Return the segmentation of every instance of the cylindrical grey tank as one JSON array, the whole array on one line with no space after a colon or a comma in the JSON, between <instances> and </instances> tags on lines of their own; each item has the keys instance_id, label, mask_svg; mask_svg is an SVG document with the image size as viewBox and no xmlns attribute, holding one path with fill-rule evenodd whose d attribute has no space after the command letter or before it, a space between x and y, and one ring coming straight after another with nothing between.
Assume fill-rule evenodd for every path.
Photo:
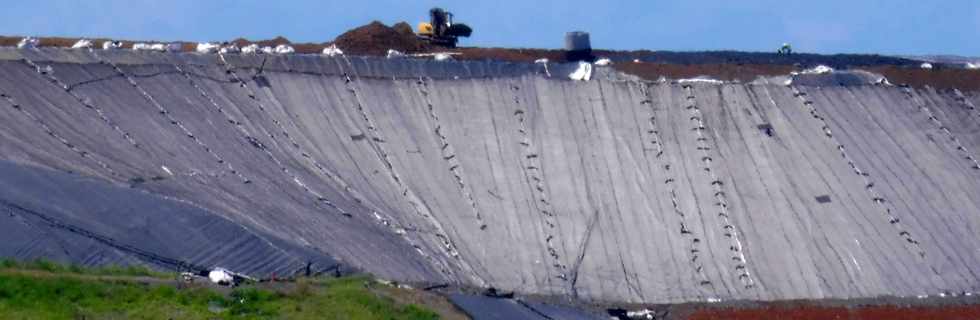
<instances>
[{"instance_id":1,"label":"cylindrical grey tank","mask_svg":"<svg viewBox=\"0 0 980 320\"><path fill-rule=\"evenodd\" d=\"M566 33L565 39L565 50L572 51L579 51L590 50L591 48L589 33L581 31L573 31Z\"/></svg>"}]
</instances>

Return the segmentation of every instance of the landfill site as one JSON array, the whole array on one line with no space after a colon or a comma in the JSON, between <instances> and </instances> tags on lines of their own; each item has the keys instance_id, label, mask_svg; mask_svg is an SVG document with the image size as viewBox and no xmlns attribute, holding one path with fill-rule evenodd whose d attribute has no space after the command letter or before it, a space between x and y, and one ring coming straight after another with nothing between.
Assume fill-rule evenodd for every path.
<instances>
[{"instance_id":1,"label":"landfill site","mask_svg":"<svg viewBox=\"0 0 980 320\"><path fill-rule=\"evenodd\" d=\"M43 258L92 266L126 264L203 274L217 268L247 279L364 273L402 286L442 293L473 319L974 319L980 316L980 116L980 72L974 62L873 55L827 55L791 53L619 51L592 49L586 32L568 33L564 50L457 47L454 39L443 38L441 24L431 29L373 23L352 30L327 43L292 43L286 38L258 41L243 39L198 44L56 38L0 37L0 240L0 256L26 260Z\"/></svg>"}]
</instances>

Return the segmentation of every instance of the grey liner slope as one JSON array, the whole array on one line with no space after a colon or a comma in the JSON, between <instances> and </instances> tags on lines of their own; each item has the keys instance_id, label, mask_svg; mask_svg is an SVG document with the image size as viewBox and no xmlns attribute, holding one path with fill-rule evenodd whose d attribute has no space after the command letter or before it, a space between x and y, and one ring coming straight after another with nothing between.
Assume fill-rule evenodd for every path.
<instances>
[{"instance_id":1,"label":"grey liner slope","mask_svg":"<svg viewBox=\"0 0 980 320\"><path fill-rule=\"evenodd\" d=\"M342 263L396 280L497 287L529 294L564 295L590 300L657 303L733 299L768 300L930 295L978 291L980 187L973 150L980 150L980 113L970 108L977 98L952 92L863 85L789 87L772 84L681 84L637 82L601 75L589 83L559 79L575 66L549 65L550 79L540 65L488 62L443 62L306 56L264 57L206 55L56 50L27 51L0 50L0 88L33 117L0 100L0 154L4 160L73 172L122 185L137 177L168 176L163 180L137 184L136 188L195 204L255 232L331 255ZM100 220L100 212L74 212L85 219ZM43 76L20 58L53 71Z\"/></svg>"}]
</instances>

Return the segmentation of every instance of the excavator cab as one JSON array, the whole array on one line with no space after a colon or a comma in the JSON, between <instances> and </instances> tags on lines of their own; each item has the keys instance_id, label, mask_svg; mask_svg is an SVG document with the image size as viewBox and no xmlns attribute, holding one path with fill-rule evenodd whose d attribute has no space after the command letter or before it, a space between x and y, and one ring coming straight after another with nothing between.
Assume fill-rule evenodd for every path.
<instances>
[{"instance_id":1,"label":"excavator cab","mask_svg":"<svg viewBox=\"0 0 980 320\"><path fill-rule=\"evenodd\" d=\"M428 22L420 22L418 25L417 30L417 34L420 36L431 36L433 35L434 31L432 24Z\"/></svg>"},{"instance_id":2,"label":"excavator cab","mask_svg":"<svg viewBox=\"0 0 980 320\"><path fill-rule=\"evenodd\" d=\"M434 8L430 10L430 22L425 22L419 23L417 33L420 39L427 41L432 44L440 45L448 47L455 47L458 42L458 37L469 37L472 33L472 29L468 26L462 23L455 23L453 20L453 14L441 8Z\"/></svg>"}]
</instances>

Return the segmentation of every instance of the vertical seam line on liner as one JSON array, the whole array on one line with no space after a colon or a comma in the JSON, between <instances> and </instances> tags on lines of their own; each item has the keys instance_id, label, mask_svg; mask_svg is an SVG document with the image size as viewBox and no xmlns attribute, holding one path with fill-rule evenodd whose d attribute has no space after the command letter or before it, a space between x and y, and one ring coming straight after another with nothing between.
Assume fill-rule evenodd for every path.
<instances>
[{"instance_id":1,"label":"vertical seam line on liner","mask_svg":"<svg viewBox=\"0 0 980 320\"><path fill-rule=\"evenodd\" d=\"M416 89L423 98L427 108L428 114L436 126L434 132L441 144L442 157L449 166L449 170L454 176L461 193L467 201L473 212L481 231L486 229L487 225L483 219L480 211L472 195L472 189L466 185L463 176L462 164L455 152L455 148L451 145L438 116L429 94L428 83L424 78L420 76L417 82Z\"/></svg>"},{"instance_id":2,"label":"vertical seam line on liner","mask_svg":"<svg viewBox=\"0 0 980 320\"><path fill-rule=\"evenodd\" d=\"M644 100L640 101L640 105L648 105L651 116L648 120L651 129L647 130L647 134L649 134L651 139L650 143L656 147L657 154L654 156L662 166L664 170L666 178L664 183L667 187L667 192L670 196L673 211L680 218L680 234L683 239L686 236L691 238L690 248L688 251L690 257L689 263L695 274L700 280L699 285L704 286L711 286L714 290L714 286L704 271L704 266L702 262L698 262L700 256L702 240L698 238L691 230L687 228L687 216L680 207L679 200L677 196L676 179L673 174L671 163L664 156L665 151L661 136L659 127L656 120L656 111L654 106L649 88L646 84L641 83L639 84Z\"/></svg>"},{"instance_id":3,"label":"vertical seam line on liner","mask_svg":"<svg viewBox=\"0 0 980 320\"><path fill-rule=\"evenodd\" d=\"M252 182L233 167L230 163L225 160L195 135L179 121L174 118L169 111L165 109L162 105L137 83L117 65L109 60L103 59L93 51L93 56L99 60L111 66L119 75L124 77L145 99L158 109L159 113L165 117L171 124L180 128L183 133L197 144L210 155L217 160L218 164L224 164L228 172L238 177L247 185Z\"/></svg>"},{"instance_id":4,"label":"vertical seam line on liner","mask_svg":"<svg viewBox=\"0 0 980 320\"><path fill-rule=\"evenodd\" d=\"M562 261L554 244L555 234L548 230L554 230L557 226L556 214L549 200L544 183L543 178L538 174L541 169L540 154L534 153L526 122L526 111L518 108L513 114L519 125L518 130L522 139L518 144L522 146L522 152L518 162L522 164L522 171L525 177L525 181L535 189L531 193L535 208L540 214L541 221L546 225L545 238L546 250L553 261L552 267L556 269L558 273L556 277L564 282L568 282L567 267ZM515 84L509 88L513 91L520 90ZM515 93L514 101L519 105L519 99Z\"/></svg>"},{"instance_id":5,"label":"vertical seam line on liner","mask_svg":"<svg viewBox=\"0 0 980 320\"><path fill-rule=\"evenodd\" d=\"M828 123L824 117L819 114L812 101L806 98L807 94L798 89L796 86L789 85L788 87L792 90L793 94L802 104L807 110L813 118L819 122L826 138L836 145L842 157L848 164L855 174L861 177L865 184L865 189L872 198L874 205L882 209L885 216L891 225L895 227L899 232L899 236L914 246L917 251L920 258L925 258L926 253L921 246L902 225L900 219L896 217L888 206L884 197L874 189L875 185L871 179L869 173L861 170L845 150L844 146L833 135ZM933 268L933 272L939 273Z\"/></svg>"},{"instance_id":6,"label":"vertical seam line on liner","mask_svg":"<svg viewBox=\"0 0 980 320\"><path fill-rule=\"evenodd\" d=\"M728 237L733 244L728 249L734 253L732 260L737 261L735 268L737 274L739 271L738 278L746 289L750 289L755 287L754 279L748 265L749 263L744 253L744 249L737 228L730 219L727 197L722 188L723 183L711 169L712 158L708 154L707 140L703 132L706 128L703 121L703 114L697 104L693 89L693 85L686 84L682 86L688 94L686 98L690 104L686 107L691 111L692 116L690 120L696 123L697 127L693 128L698 138L697 143L699 148L702 153L702 161L704 164L704 170L712 181L711 184L715 192L714 197L717 202L716 204L719 208L718 216L722 217L724 222L725 236Z\"/></svg>"},{"instance_id":7,"label":"vertical seam line on liner","mask_svg":"<svg viewBox=\"0 0 980 320\"><path fill-rule=\"evenodd\" d=\"M353 80L348 72L343 72L342 76L345 82L345 86L354 99L354 108L358 112L372 137L369 143L384 167L388 170L389 175L400 190L404 199L409 203L415 212L435 228L433 235L441 241L445 252L457 261L459 267L481 286L486 286L487 282L474 271L467 261L462 259L455 245L451 240L438 220L429 213L423 212L420 204L415 199L421 200L408 187L401 179L382 144L384 141L381 137L379 131L368 115L358 93ZM451 276L453 273L449 268L448 262L431 258L432 262L440 267L443 273ZM353 72L354 68L352 62L344 55L343 59ZM423 253L420 247L416 247L417 252Z\"/></svg>"}]
</instances>

